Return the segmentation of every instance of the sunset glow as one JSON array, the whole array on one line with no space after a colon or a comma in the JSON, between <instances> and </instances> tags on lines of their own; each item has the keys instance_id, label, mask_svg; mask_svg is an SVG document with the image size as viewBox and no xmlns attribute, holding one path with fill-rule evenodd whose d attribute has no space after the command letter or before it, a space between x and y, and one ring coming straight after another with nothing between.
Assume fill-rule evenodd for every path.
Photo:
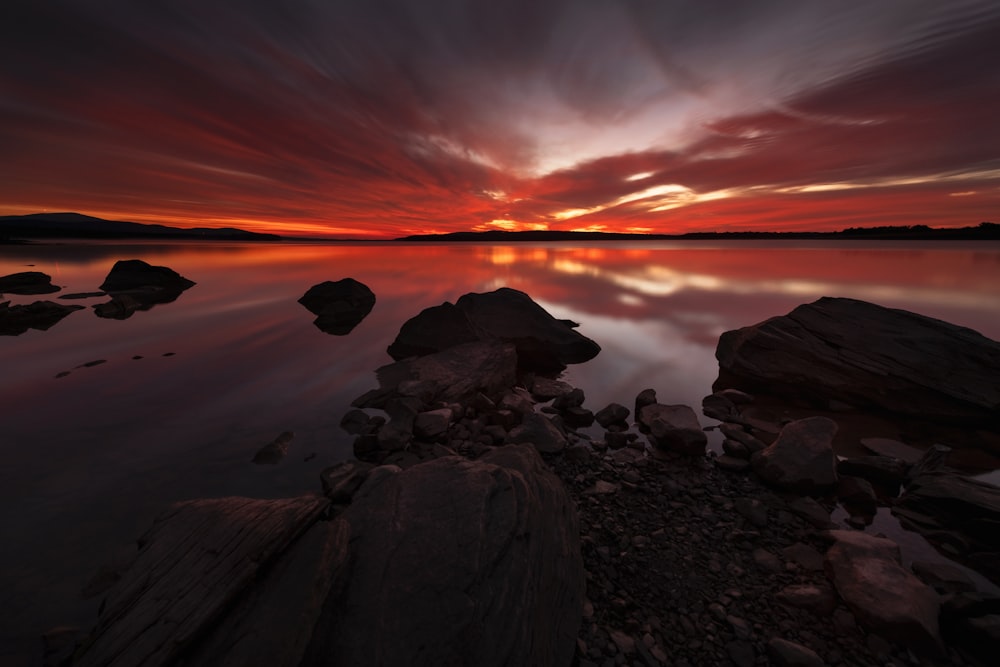
<instances>
[{"instance_id":1,"label":"sunset glow","mask_svg":"<svg viewBox=\"0 0 1000 667\"><path fill-rule=\"evenodd\" d=\"M875 3L763 1L708 8L702 3L623 2L457 3L440 1L379 3L145 2L74 0L62 3L7 3L0 18L0 215L73 211L104 218L182 226L230 226L295 236L378 238L469 230L732 231L836 230L851 226L924 224L939 227L969 226L1000 218L1000 48L1000 4L988 1L887 0Z\"/></svg>"}]
</instances>

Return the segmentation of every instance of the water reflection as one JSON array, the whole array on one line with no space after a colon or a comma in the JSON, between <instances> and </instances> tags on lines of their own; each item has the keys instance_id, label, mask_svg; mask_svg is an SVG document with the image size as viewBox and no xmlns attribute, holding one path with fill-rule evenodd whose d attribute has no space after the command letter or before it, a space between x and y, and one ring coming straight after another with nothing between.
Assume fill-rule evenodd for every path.
<instances>
[{"instance_id":1,"label":"water reflection","mask_svg":"<svg viewBox=\"0 0 1000 667\"><path fill-rule=\"evenodd\" d=\"M579 332L601 344L602 354L567 371L570 381L586 390L588 407L596 410L613 401L629 405L640 389L655 387L660 402L698 405L716 377L715 344L721 332L755 323L825 295L860 298L937 317L1000 339L1000 244L817 244L745 243L723 244L615 244L569 247L558 244L492 246L351 244L130 244L0 247L0 275L15 273L32 262L66 291L85 292L100 284L118 258L131 257L168 267L198 284L173 303L121 321L77 316L64 325L0 340L0 403L4 406L0 437L0 532L18 536L18 548L0 550L0 642L33 641L40 631L53 625L90 623L95 603L80 600L77 591L117 545L130 543L169 501L200 496L247 495L273 497L317 489L318 471L350 454L350 437L337 426L350 401L376 385L373 370L391 360L385 351L403 322L427 307L505 286L526 292L555 317L580 322ZM370 313L346 336L330 336L315 328L297 301L312 284L351 277L379 296ZM296 434L282 463L263 467L249 463L254 453L285 430ZM98 359L107 361L54 381L57 374ZM10 307L29 304L30 298L13 295Z\"/></svg>"}]
</instances>

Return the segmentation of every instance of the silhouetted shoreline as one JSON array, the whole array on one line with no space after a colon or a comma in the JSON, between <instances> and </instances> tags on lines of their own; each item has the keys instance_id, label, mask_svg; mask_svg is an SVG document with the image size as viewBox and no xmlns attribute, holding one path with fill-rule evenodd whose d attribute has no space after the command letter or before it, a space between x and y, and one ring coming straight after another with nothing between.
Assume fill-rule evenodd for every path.
<instances>
[{"instance_id":1,"label":"silhouetted shoreline","mask_svg":"<svg viewBox=\"0 0 1000 667\"><path fill-rule=\"evenodd\" d=\"M974 227L950 228L932 228L924 225L906 226L884 226L865 228L850 228L835 232L777 232L755 231L733 232L694 232L682 234L647 234L581 231L514 231L456 232L444 234L412 235L394 240L410 242L533 242L564 241L616 241L620 240L649 241L667 240L672 241L697 240L1000 240L1000 223L983 222Z\"/></svg>"}]
</instances>

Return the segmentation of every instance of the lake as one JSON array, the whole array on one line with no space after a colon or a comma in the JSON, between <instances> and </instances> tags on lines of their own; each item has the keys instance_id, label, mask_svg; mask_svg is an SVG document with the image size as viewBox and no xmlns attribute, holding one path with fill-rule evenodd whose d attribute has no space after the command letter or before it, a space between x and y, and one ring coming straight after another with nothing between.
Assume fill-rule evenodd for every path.
<instances>
[{"instance_id":1,"label":"lake","mask_svg":"<svg viewBox=\"0 0 1000 667\"><path fill-rule=\"evenodd\" d=\"M122 320L99 319L89 307L71 314L48 330L0 338L0 531L0 659L33 651L39 632L59 624L87 626L95 619L97 600L83 601L79 591L98 568L131 544L169 502L196 497L236 495L275 497L318 490L321 469L350 456L352 439L337 426L352 399L375 386L373 369L391 361L385 351L403 322L426 307L505 285L525 291L556 317L571 319L604 349L596 359L567 371L569 382L586 390L586 406L596 411L613 400L629 406L640 389L654 387L661 402L699 406L716 376L715 343L722 332L761 321L824 295L856 298L941 318L1000 340L1000 242L715 242L476 245L470 244L283 243L265 244L191 243L165 245L142 243L0 246L0 275L29 270L44 271L65 293L95 291L117 259L134 259L170 267L197 284L174 301ZM297 300L312 284L348 276L367 284L378 297L372 313L348 336L321 333ZM285 430L296 434L286 459L275 467L251 464L255 451ZM55 294L36 297L6 295L14 305L59 297ZM61 303L98 304L106 297Z\"/></svg>"}]
</instances>

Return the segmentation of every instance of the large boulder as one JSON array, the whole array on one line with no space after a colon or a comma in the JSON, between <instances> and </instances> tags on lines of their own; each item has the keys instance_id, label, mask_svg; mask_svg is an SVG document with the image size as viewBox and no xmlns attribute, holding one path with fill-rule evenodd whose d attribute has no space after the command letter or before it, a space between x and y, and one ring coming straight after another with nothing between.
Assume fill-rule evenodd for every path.
<instances>
[{"instance_id":1,"label":"large boulder","mask_svg":"<svg viewBox=\"0 0 1000 667\"><path fill-rule=\"evenodd\" d=\"M584 580L575 509L563 486L531 447L513 445L496 449L474 462L458 457L444 457L400 471L393 467L376 468L358 491L343 517L351 526L351 568L342 592L329 598L303 665L570 665L581 618Z\"/></svg>"},{"instance_id":2,"label":"large boulder","mask_svg":"<svg viewBox=\"0 0 1000 667\"><path fill-rule=\"evenodd\" d=\"M345 335L351 332L371 311L376 301L374 293L364 284L351 278L346 278L335 282L330 280L313 286L297 301L317 317L313 324L322 331L334 335Z\"/></svg>"},{"instance_id":3,"label":"large boulder","mask_svg":"<svg viewBox=\"0 0 1000 667\"><path fill-rule=\"evenodd\" d=\"M902 566L899 546L890 540L855 531L833 530L828 533L835 542L826 553L824 566L838 593L860 622L873 632L909 646L918 652L931 656L939 655L941 647L938 619L940 605L938 595Z\"/></svg>"},{"instance_id":4,"label":"large boulder","mask_svg":"<svg viewBox=\"0 0 1000 667\"><path fill-rule=\"evenodd\" d=\"M194 286L194 282L185 278L168 267L151 265L141 260L120 260L116 262L100 287L104 291L109 293L152 290L173 291L180 292Z\"/></svg>"},{"instance_id":5,"label":"large boulder","mask_svg":"<svg viewBox=\"0 0 1000 667\"><path fill-rule=\"evenodd\" d=\"M919 531L933 543L946 549L951 557L958 557L1000 585L1000 488L978 480L961 475L949 470L925 472L906 485L906 489L893 506L893 514L901 519L906 527Z\"/></svg>"},{"instance_id":6,"label":"large boulder","mask_svg":"<svg viewBox=\"0 0 1000 667\"><path fill-rule=\"evenodd\" d=\"M543 371L561 370L566 364L581 363L595 357L601 349L597 343L574 330L571 324L553 317L526 294L510 288L502 288L492 292L464 294L454 305L448 303L426 309L406 322L388 349L389 354L396 360L437 352L464 343L480 340L498 340L513 343L517 350L519 363L522 368Z\"/></svg>"},{"instance_id":7,"label":"large boulder","mask_svg":"<svg viewBox=\"0 0 1000 667\"><path fill-rule=\"evenodd\" d=\"M32 295L47 294L57 292L62 288L51 284L51 277L44 273L35 271L27 271L0 277L0 294Z\"/></svg>"},{"instance_id":8,"label":"large boulder","mask_svg":"<svg viewBox=\"0 0 1000 667\"><path fill-rule=\"evenodd\" d=\"M714 389L732 387L811 401L823 407L841 404L926 419L978 424L996 430L1000 400L1000 344L974 331L925 316L851 299L823 297L815 302L797 307L791 313L721 335L716 352L721 372Z\"/></svg>"},{"instance_id":9,"label":"large boulder","mask_svg":"<svg viewBox=\"0 0 1000 667\"><path fill-rule=\"evenodd\" d=\"M10 306L8 302L0 302L0 335L15 336L25 333L28 329L45 330L50 328L74 311L82 309L82 306L67 306L51 301L36 301L30 304Z\"/></svg>"},{"instance_id":10,"label":"large boulder","mask_svg":"<svg viewBox=\"0 0 1000 667\"><path fill-rule=\"evenodd\" d=\"M129 318L137 311L147 311L156 305L173 302L186 290L196 284L167 267L150 265L140 259L117 261L99 288L112 297L110 301L94 306L95 313L98 317L121 320Z\"/></svg>"},{"instance_id":11,"label":"large boulder","mask_svg":"<svg viewBox=\"0 0 1000 667\"><path fill-rule=\"evenodd\" d=\"M766 448L753 454L751 461L755 472L767 483L783 489L806 493L825 491L837 483L836 460L832 445L833 439L837 431L837 424L827 417L811 417L789 423L782 428L776 440Z\"/></svg>"}]
</instances>

